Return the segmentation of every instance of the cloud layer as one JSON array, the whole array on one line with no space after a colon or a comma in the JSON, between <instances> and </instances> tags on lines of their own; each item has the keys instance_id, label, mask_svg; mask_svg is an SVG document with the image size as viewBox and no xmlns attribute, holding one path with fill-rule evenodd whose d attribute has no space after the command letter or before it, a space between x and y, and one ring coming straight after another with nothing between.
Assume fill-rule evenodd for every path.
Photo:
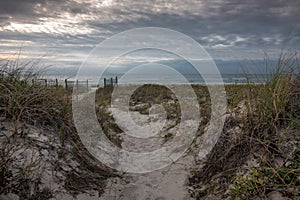
<instances>
[{"instance_id":1,"label":"cloud layer","mask_svg":"<svg viewBox=\"0 0 300 200\"><path fill-rule=\"evenodd\" d=\"M261 52L265 50L276 53L283 48L299 48L300 40L300 1L290 0L254 0L250 1L230 0L216 0L212 1L204 0L199 1L183 0L152 0L148 1L102 0L16 0L12 1L0 0L0 55L3 57L21 47L26 51L28 57L40 54L51 56L51 61L66 63L71 60L75 63L80 63L93 47L100 42L116 33L138 27L155 26L169 28L186 34L197 41L206 48L213 58L222 60L255 59L261 56Z\"/></svg>"}]
</instances>

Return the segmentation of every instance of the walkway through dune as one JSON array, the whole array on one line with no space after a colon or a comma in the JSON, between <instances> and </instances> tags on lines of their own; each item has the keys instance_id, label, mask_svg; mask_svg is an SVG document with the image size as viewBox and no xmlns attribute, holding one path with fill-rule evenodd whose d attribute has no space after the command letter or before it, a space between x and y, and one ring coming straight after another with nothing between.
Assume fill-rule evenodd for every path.
<instances>
[{"instance_id":1,"label":"walkway through dune","mask_svg":"<svg viewBox=\"0 0 300 200\"><path fill-rule=\"evenodd\" d=\"M102 200L185 200L189 199L189 189L187 184L191 169L195 164L194 156L192 152L188 151L180 158L172 164L165 168L151 172L142 174L125 174L122 179L116 178L109 180L104 194L99 198ZM135 151L149 150L157 148L172 139L171 136L176 133L178 126L174 126L174 122L170 121L164 122L157 119L155 121L159 127L159 122L165 128L156 136L143 140L133 138L124 133L122 136L123 140L122 147ZM131 116L137 124L144 125L150 122L147 115L142 115L137 112L131 112ZM120 112L110 109L111 113L116 112L120 115ZM154 114L149 117L156 118L160 117ZM126 116L122 116L124 120L126 122Z\"/></svg>"}]
</instances>

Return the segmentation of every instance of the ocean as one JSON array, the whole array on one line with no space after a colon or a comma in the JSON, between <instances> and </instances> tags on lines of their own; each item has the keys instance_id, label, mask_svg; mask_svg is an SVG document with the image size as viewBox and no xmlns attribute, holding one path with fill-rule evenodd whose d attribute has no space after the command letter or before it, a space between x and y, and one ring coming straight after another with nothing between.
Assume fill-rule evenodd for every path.
<instances>
[{"instance_id":1,"label":"ocean","mask_svg":"<svg viewBox=\"0 0 300 200\"><path fill-rule=\"evenodd\" d=\"M118 84L241 84L249 82L254 83L262 83L267 81L266 75L262 74L253 74L249 75L239 74L221 74L221 78L217 75L211 74L207 74L202 76L197 74L186 74L178 75L170 74L172 75L164 74L155 74L106 74L99 78L92 75L79 77L73 76L72 77L68 76L46 75L43 77L49 81L57 79L60 85L65 85L65 78L69 84L75 84L77 79L79 84L89 84L89 87L104 86L104 80L105 78L109 84L112 78L114 83L116 82L116 76L117 78Z\"/></svg>"}]
</instances>

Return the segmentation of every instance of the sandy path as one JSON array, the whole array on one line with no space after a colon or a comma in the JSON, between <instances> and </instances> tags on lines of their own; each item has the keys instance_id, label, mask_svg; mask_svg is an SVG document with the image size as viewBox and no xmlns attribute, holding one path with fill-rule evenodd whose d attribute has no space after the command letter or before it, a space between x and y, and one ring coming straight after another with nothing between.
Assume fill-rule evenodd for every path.
<instances>
[{"instance_id":1,"label":"sandy path","mask_svg":"<svg viewBox=\"0 0 300 200\"><path fill-rule=\"evenodd\" d=\"M126 174L123 179L110 179L105 190L105 192L100 199L103 200L185 200L190 199L188 191L187 180L190 174L190 170L194 165L194 158L193 153L186 153L185 155L169 166L163 169L143 174ZM163 131L155 137L143 140L135 140L131 137L125 134L122 136L124 140L122 146L128 149L137 151L144 149L154 149L164 144L165 140L163 136L169 132L174 133L178 127L174 127L166 132ZM131 116L138 124L143 125L149 123L149 118L134 111ZM166 122L164 125L171 126L173 122ZM160 118L154 114L150 117L156 118L154 117ZM126 116L122 116L125 123L126 119ZM159 127L159 124L157 118L155 121ZM138 141L145 141L139 143ZM162 120L161 123L165 123Z\"/></svg>"},{"instance_id":2,"label":"sandy path","mask_svg":"<svg viewBox=\"0 0 300 200\"><path fill-rule=\"evenodd\" d=\"M168 167L164 169L152 172L145 174L130 174L125 176L123 180L116 179L111 181L101 199L104 200L185 200L190 199L188 192L187 179L189 175L189 169L193 161L193 157L189 155L179 160L175 163Z\"/></svg>"}]
</instances>

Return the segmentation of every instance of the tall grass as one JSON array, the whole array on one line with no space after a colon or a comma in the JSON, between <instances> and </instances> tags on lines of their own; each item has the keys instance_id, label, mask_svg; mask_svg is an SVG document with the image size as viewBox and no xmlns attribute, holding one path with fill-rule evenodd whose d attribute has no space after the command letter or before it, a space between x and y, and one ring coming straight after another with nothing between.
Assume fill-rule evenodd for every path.
<instances>
[{"instance_id":1,"label":"tall grass","mask_svg":"<svg viewBox=\"0 0 300 200\"><path fill-rule=\"evenodd\" d=\"M67 91L62 87L52 88L36 83L34 80L41 78L43 69L39 61L21 62L17 59L10 61L3 61L0 64L0 117L13 126L13 130L7 130L7 126L0 127L0 194L12 192L19 195L22 199L48 199L52 197L52 191L45 190L40 191L40 177L35 168L40 167L37 158L32 160L23 170L17 171L13 166L17 155L24 150L24 143L34 149L34 142L29 141L27 137L28 133L28 125L32 125L39 128L40 131L48 133L57 133L57 135L52 135L48 138L59 138L61 143L56 145L58 150L57 154L66 154L81 165L75 169L71 168L70 172L60 171L63 173L67 173L65 189L75 191L75 193L83 192L87 190L103 190L104 184L104 180L115 175L111 170L107 168L90 155L81 142L78 136L72 119L71 100L71 93ZM76 172L76 179L70 179L68 175ZM59 157L57 161L49 161L49 165L55 165L51 162L68 164L69 163L59 162ZM49 147L48 152L56 151ZM48 196L42 198L42 194ZM57 166L52 166L57 170ZM70 146L65 147L66 143ZM64 150L71 148L71 150Z\"/></svg>"},{"instance_id":2,"label":"tall grass","mask_svg":"<svg viewBox=\"0 0 300 200\"><path fill-rule=\"evenodd\" d=\"M59 88L55 90L45 88L45 86L37 84L33 84L34 80L41 78L41 70L42 70L40 61L21 62L17 59L13 60L2 61L0 64L0 114L1 118L10 124L12 124L13 130L4 125L0 131L0 194L11 192L17 194L23 199L38 199L45 195L50 198L52 191L40 190L39 183L41 178L38 170L39 164L39 158L32 155L28 164L24 163L24 169L20 170L13 168L16 159L21 155L28 149L23 149L26 145L33 149L35 147L25 138L29 133L28 125L34 125L43 129L54 131L60 130L64 127L63 133L66 135L71 132L72 126L70 122L71 111L67 96L63 90Z\"/></svg>"},{"instance_id":3,"label":"tall grass","mask_svg":"<svg viewBox=\"0 0 300 200\"><path fill-rule=\"evenodd\" d=\"M70 116L66 116L72 112L66 112L71 110L66 92L61 88L56 90L46 89L43 85L33 84L33 81L41 77L41 70L39 61L35 62L20 63L18 61L7 61L1 64L0 69L0 114L5 117L13 120L15 129L13 133L17 134L20 130L20 122L23 121L32 125L50 126L53 128L60 128L64 123L68 123Z\"/></svg>"},{"instance_id":4,"label":"tall grass","mask_svg":"<svg viewBox=\"0 0 300 200\"><path fill-rule=\"evenodd\" d=\"M259 134L260 136L264 137L263 133L278 133L280 129L295 125L299 123L299 103L297 103L299 93L299 75L297 58L297 54L282 53L279 58L275 67L268 59L266 56L265 67L267 73L265 76L265 83L261 84L255 84L248 82L248 89L245 89L248 114L246 119L253 133Z\"/></svg>"},{"instance_id":5,"label":"tall grass","mask_svg":"<svg viewBox=\"0 0 300 200\"><path fill-rule=\"evenodd\" d=\"M252 172L243 177L239 176L235 177L233 187L230 192L231 199L251 199L255 195L265 199L270 191L280 191L280 194L287 197L295 198L299 197L300 171L300 146L299 148L300 136L299 132L300 124L300 80L299 67L296 53L287 53L281 53L275 67L266 55L265 68L267 73L265 76L265 83L259 84L248 83L246 89L242 90L245 92L247 113L243 122L245 125L244 131L249 134L250 138L256 140L253 144L253 151L263 151L264 154L259 167L254 168ZM281 164L278 163L281 158L283 160Z\"/></svg>"},{"instance_id":6,"label":"tall grass","mask_svg":"<svg viewBox=\"0 0 300 200\"><path fill-rule=\"evenodd\" d=\"M241 85L227 85L226 89L229 100L229 111L230 115L226 120L221 137L212 151L208 156L204 166L194 172L190 180L195 190L191 195L196 199L206 199L205 197L216 195L216 198L223 199L266 199L270 192L277 191L283 196L293 199L298 199L300 195L299 191L300 181L300 86L300 79L299 66L296 53L291 53L287 52L280 55L276 63L272 61L266 54L265 59L265 66L261 66L265 71L264 83L261 82L261 77L257 77L256 83L251 82L256 75L254 74L245 74L248 83ZM241 104L237 102L245 102L245 104Z\"/></svg>"}]
</instances>

